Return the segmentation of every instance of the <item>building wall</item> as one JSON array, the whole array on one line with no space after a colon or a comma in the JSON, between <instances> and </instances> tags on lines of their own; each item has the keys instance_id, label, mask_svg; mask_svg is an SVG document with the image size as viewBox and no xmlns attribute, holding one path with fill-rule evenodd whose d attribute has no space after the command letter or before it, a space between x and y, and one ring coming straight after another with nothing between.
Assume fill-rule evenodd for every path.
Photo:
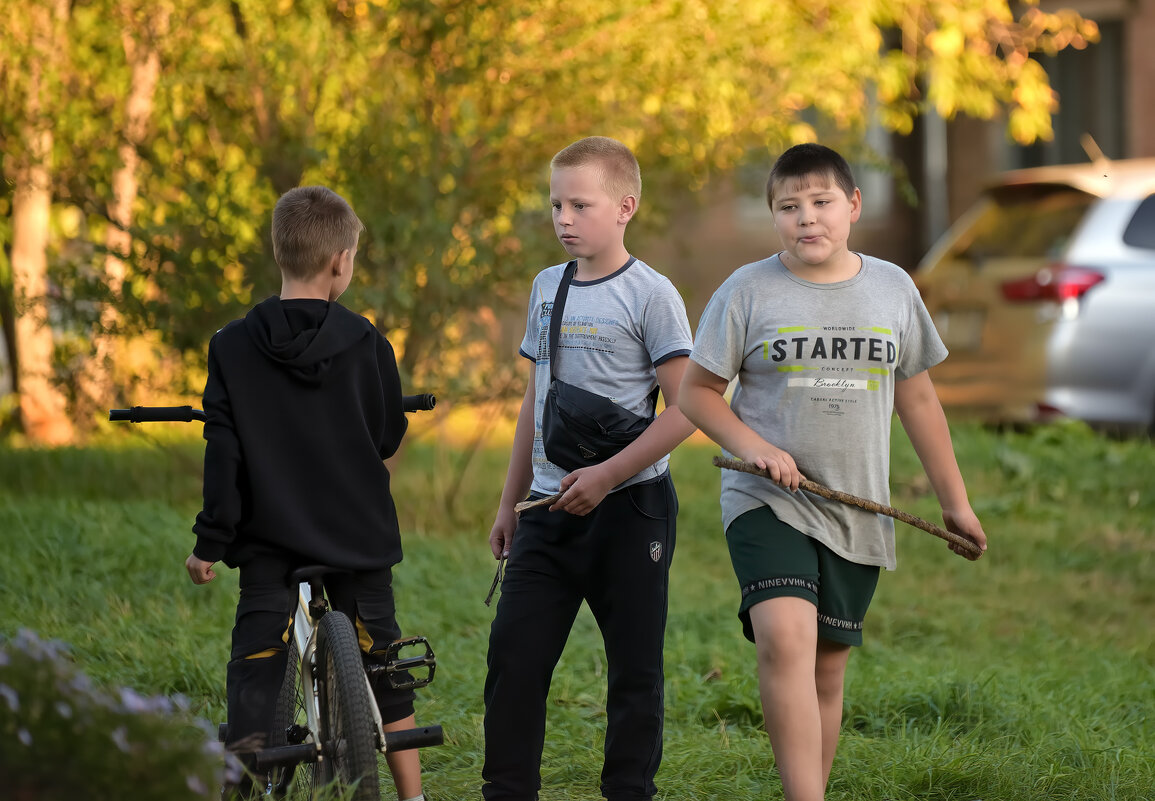
<instances>
[{"instance_id":1,"label":"building wall","mask_svg":"<svg viewBox=\"0 0 1155 801\"><path fill-rule=\"evenodd\" d=\"M1127 35L1125 61L1128 77L1128 94L1129 123L1127 127L1129 146L1129 157L1155 157L1155 78L1155 0L1136 0L1126 25Z\"/></svg>"}]
</instances>

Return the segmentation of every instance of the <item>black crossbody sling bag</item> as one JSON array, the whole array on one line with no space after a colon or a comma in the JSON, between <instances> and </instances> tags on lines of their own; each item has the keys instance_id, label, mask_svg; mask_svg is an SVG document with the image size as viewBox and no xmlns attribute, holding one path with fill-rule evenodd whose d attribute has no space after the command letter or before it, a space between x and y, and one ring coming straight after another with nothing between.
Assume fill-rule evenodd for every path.
<instances>
[{"instance_id":1,"label":"black crossbody sling bag","mask_svg":"<svg viewBox=\"0 0 1155 801\"><path fill-rule=\"evenodd\" d=\"M550 383L542 415L542 434L545 453L550 462L570 471L600 463L620 452L643 432L655 418L643 418L605 397L557 379L555 371L562 316L567 295L576 270L576 260L567 264L553 303L549 332ZM658 388L654 389L650 401L656 402Z\"/></svg>"}]
</instances>

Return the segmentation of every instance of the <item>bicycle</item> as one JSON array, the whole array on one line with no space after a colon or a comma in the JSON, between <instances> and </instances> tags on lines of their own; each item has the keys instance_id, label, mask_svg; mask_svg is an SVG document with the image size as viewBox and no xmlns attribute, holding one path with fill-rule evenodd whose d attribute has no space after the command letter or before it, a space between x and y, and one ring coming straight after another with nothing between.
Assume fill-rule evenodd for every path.
<instances>
[{"instance_id":1,"label":"bicycle","mask_svg":"<svg viewBox=\"0 0 1155 801\"><path fill-rule=\"evenodd\" d=\"M440 724L385 733L369 678L381 674L396 689L420 688L432 682L437 664L432 647L423 636L406 637L391 644L384 664L365 665L352 622L343 612L330 609L324 593L323 576L340 571L325 565L306 565L292 572L289 585L298 584L298 609L293 619L294 635L290 640L286 673L277 699L269 742L254 755L253 770L268 775L265 794L282 799L295 787L297 797L311 797L316 789L335 782L342 788L353 787L352 801L381 801L377 754L440 745L444 738ZM163 407L137 406L109 411L109 420L138 423L206 421L204 412L191 406ZM411 412L434 409L436 398L429 393L403 397L403 411ZM227 723L220 724L219 739L226 740Z\"/></svg>"}]
</instances>

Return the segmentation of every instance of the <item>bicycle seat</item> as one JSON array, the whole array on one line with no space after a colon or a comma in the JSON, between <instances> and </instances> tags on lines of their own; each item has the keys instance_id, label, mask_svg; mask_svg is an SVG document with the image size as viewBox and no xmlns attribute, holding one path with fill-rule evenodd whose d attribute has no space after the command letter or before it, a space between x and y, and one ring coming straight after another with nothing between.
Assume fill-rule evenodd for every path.
<instances>
[{"instance_id":1,"label":"bicycle seat","mask_svg":"<svg viewBox=\"0 0 1155 801\"><path fill-rule=\"evenodd\" d=\"M297 584L311 581L312 579L321 577L330 574L349 573L350 571L325 565L308 565L295 569L290 575L290 584Z\"/></svg>"}]
</instances>

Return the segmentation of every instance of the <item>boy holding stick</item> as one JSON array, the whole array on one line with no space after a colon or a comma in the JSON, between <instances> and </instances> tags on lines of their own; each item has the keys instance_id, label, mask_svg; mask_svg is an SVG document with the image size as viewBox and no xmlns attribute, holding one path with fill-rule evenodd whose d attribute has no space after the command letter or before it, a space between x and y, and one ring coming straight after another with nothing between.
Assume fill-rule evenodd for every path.
<instances>
[{"instance_id":1,"label":"boy holding stick","mask_svg":"<svg viewBox=\"0 0 1155 801\"><path fill-rule=\"evenodd\" d=\"M947 528L978 545L974 550L952 541L950 549L972 560L986 547L986 536L970 505L945 418L927 371L947 354L911 279L900 267L847 249L850 230L861 214L862 199L846 160L830 148L807 143L787 150L768 176L767 197L783 252L735 271L719 288L704 311L679 397L684 414L730 454L767 472L772 480L738 471L723 470L721 500L727 542L742 594L739 613L745 636L756 644L762 708L787 801L820 801L824 796L840 732L845 671L851 646L862 644L862 624L882 567L895 568L893 523L890 518L796 491L805 477L868 498L888 500L890 422L895 409L938 496ZM738 381L729 405L723 396L734 377Z\"/></svg>"}]
</instances>

